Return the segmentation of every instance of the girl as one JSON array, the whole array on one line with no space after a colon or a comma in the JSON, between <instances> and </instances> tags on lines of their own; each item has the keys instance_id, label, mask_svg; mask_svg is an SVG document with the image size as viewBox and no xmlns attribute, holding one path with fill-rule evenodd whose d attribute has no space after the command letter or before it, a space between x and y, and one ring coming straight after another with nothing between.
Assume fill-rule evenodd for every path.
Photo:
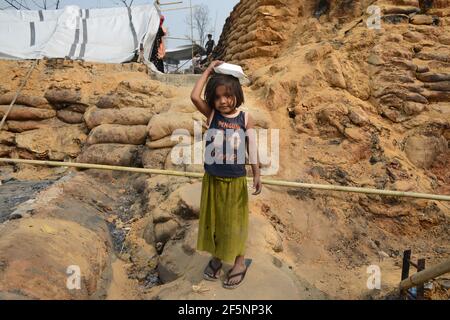
<instances>
[{"instance_id":1,"label":"girl","mask_svg":"<svg viewBox=\"0 0 450 320\"><path fill-rule=\"evenodd\" d=\"M201 205L197 249L211 253L212 257L204 271L204 279L212 281L218 280L222 266L222 261L229 262L234 262L234 266L228 273L223 286L230 289L235 288L241 284L244 279L247 269L244 258L245 246L248 230L248 195L245 162L245 151L250 146L251 150L256 150L255 142L252 129L254 125L252 116L237 109L244 101L244 95L238 79L230 75L214 74L214 68L224 62L218 61L213 61L197 82L191 94L191 99L199 111L206 116L208 126L204 168L205 172L202 183ZM259 163L255 152L250 152L252 166L254 195L260 194L262 187L260 176ZM208 82L205 90L204 99L200 97L206 82ZM248 144L245 136L248 129Z\"/></svg>"}]
</instances>

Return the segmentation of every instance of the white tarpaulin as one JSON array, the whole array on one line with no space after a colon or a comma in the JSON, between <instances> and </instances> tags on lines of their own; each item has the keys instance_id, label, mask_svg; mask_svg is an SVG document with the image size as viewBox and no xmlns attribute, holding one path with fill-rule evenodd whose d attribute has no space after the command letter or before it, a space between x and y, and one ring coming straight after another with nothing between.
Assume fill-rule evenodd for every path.
<instances>
[{"instance_id":1,"label":"white tarpaulin","mask_svg":"<svg viewBox=\"0 0 450 320\"><path fill-rule=\"evenodd\" d=\"M206 52L207 51L200 46L196 44L194 45L188 44L190 45L185 45L179 46L175 48L166 50L165 60L171 63L178 64L183 60L188 60L192 59L192 53L199 53L203 56Z\"/></svg>"},{"instance_id":2,"label":"white tarpaulin","mask_svg":"<svg viewBox=\"0 0 450 320\"><path fill-rule=\"evenodd\" d=\"M120 63L132 60L142 43L144 50L144 58L148 61L154 40L158 30L160 21L159 10L156 5L140 5L140 6L99 9L81 9L76 6L69 6L59 10L6 10L0 11L0 58L7 59L36 59L45 57L78 59L95 62Z\"/></svg>"}]
</instances>

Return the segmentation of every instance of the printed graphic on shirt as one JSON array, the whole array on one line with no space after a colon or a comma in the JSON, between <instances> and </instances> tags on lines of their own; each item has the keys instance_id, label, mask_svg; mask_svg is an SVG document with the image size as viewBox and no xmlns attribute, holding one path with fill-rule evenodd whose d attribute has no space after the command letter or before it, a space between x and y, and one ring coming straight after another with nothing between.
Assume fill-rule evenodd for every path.
<instances>
[{"instance_id":1,"label":"printed graphic on shirt","mask_svg":"<svg viewBox=\"0 0 450 320\"><path fill-rule=\"evenodd\" d=\"M213 128L208 130L207 141L211 142L206 146L205 161L208 164L245 164L246 147L245 140L245 131L241 128L239 124L221 121L217 122L219 129ZM234 129L230 129L231 126Z\"/></svg>"}]
</instances>

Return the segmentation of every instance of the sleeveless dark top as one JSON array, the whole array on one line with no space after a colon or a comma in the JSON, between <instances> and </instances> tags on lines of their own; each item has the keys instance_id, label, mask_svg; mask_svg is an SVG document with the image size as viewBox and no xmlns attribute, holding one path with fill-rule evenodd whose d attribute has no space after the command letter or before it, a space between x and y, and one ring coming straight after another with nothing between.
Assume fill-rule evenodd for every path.
<instances>
[{"instance_id":1,"label":"sleeveless dark top","mask_svg":"<svg viewBox=\"0 0 450 320\"><path fill-rule=\"evenodd\" d=\"M215 110L208 130L206 135L205 154L205 160L204 169L208 174L219 177L239 177L246 176L245 160L246 152L246 139L245 116L245 112L241 111L236 117L232 118L225 117Z\"/></svg>"}]
</instances>

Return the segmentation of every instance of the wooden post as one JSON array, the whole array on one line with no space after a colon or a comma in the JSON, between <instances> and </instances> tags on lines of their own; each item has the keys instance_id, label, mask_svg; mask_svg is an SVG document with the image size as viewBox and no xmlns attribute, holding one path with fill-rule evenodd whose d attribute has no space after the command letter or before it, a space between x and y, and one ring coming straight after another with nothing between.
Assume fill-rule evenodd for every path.
<instances>
[{"instance_id":1,"label":"wooden post","mask_svg":"<svg viewBox=\"0 0 450 320\"><path fill-rule=\"evenodd\" d=\"M417 287L417 300L424 300L424 282ZM425 259L419 259L418 262L417 271L419 272L424 270L425 268Z\"/></svg>"},{"instance_id":2,"label":"wooden post","mask_svg":"<svg viewBox=\"0 0 450 320\"><path fill-rule=\"evenodd\" d=\"M401 279L402 281L408 278L409 275L410 263L411 250L409 249L410 250L405 250L403 254L402 270ZM403 299L407 299L407 290L401 290L400 294Z\"/></svg>"}]
</instances>

